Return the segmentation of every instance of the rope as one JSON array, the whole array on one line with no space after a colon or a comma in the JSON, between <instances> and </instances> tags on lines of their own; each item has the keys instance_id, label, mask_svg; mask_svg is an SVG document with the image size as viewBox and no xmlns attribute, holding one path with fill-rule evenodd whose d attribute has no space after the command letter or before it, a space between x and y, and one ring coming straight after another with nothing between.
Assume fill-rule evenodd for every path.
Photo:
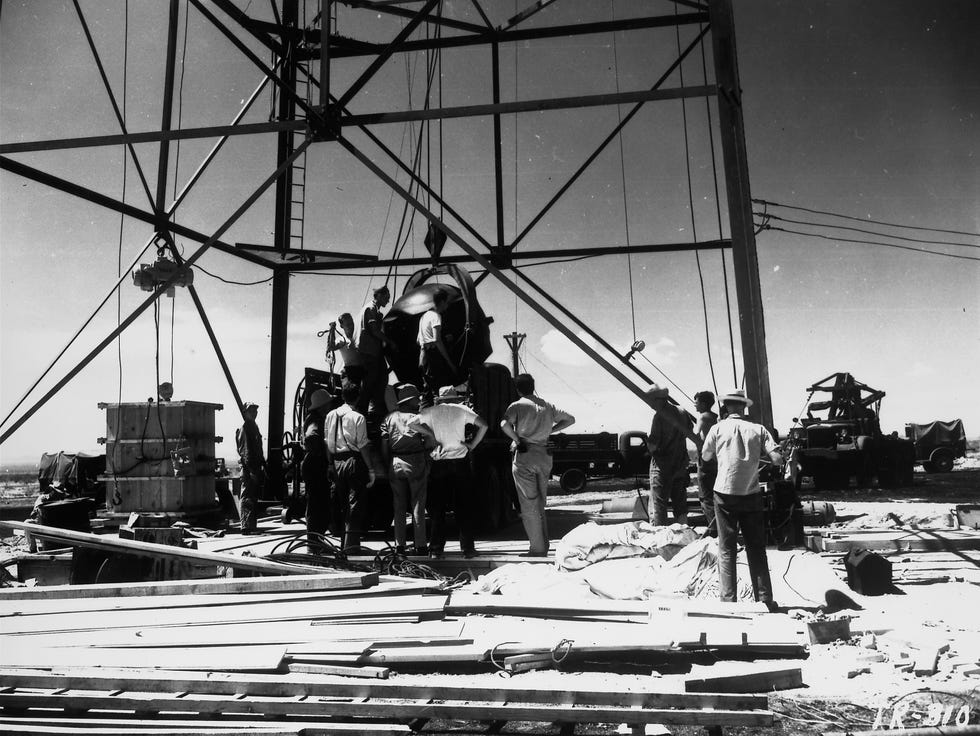
<instances>
[{"instance_id":1,"label":"rope","mask_svg":"<svg viewBox=\"0 0 980 736\"><path fill-rule=\"evenodd\" d=\"M617 105L618 130L617 135L620 154L621 174L621 182L623 194L623 202L625 234L627 248L631 245L625 167L624 145L622 135L622 121L621 106ZM637 338L632 267L632 258L631 253L626 254L628 273L630 309L633 343ZM616 33L612 32L614 63L614 75L616 94L620 92L618 61L618 47ZM610 0L610 8L613 20L615 20L614 0Z\"/></svg>"},{"instance_id":2,"label":"rope","mask_svg":"<svg viewBox=\"0 0 980 736\"><path fill-rule=\"evenodd\" d=\"M718 395L717 383L711 350L709 323L704 277L699 249L694 252L700 288L704 323L704 331L706 350L713 389L716 395ZM688 124L686 110L686 100L682 97L681 101L682 111L682 123L684 135L686 174L687 178L689 206L693 241L698 243L696 218L694 206L689 141ZM681 54L680 25L675 25L675 31L677 54ZM681 89L685 87L683 67L683 61L678 67L679 78ZM676 16L679 12L676 3L674 9Z\"/></svg>"},{"instance_id":3,"label":"rope","mask_svg":"<svg viewBox=\"0 0 980 736\"><path fill-rule=\"evenodd\" d=\"M718 234L719 239L723 239L723 232L720 202L719 182L715 149L710 99L706 96L705 101L710 152L711 156ZM732 323L732 314L727 265L724 250L720 254L722 270L726 310L726 322L728 329L733 376L733 383L737 385L738 381L737 367L735 361L734 334ZM700 47L702 66L702 83L707 86L707 72L705 46L702 39ZM703 40L704 27L702 23L700 27Z\"/></svg>"}]
</instances>

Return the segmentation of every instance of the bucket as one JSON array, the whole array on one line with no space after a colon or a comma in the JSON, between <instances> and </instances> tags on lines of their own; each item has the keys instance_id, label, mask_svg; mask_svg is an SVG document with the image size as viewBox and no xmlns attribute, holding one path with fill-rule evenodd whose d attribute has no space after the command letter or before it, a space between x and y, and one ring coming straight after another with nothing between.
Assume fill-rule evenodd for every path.
<instances>
[{"instance_id":1,"label":"bucket","mask_svg":"<svg viewBox=\"0 0 980 736\"><path fill-rule=\"evenodd\" d=\"M93 505L93 500L89 498L76 498L43 504L39 507L38 518L38 524L74 531L89 532L90 528L89 512ZM38 538L38 549L42 551L64 547L63 543Z\"/></svg>"}]
</instances>

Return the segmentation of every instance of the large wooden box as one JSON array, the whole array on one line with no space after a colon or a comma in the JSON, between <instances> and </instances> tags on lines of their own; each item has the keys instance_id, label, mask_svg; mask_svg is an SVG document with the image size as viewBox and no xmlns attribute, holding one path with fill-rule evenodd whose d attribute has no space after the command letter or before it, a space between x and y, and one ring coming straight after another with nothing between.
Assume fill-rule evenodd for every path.
<instances>
[{"instance_id":1,"label":"large wooden box","mask_svg":"<svg viewBox=\"0 0 980 736\"><path fill-rule=\"evenodd\" d=\"M191 401L160 402L140 402L113 404L100 403L98 407L106 409L107 431L107 446L116 440L177 438L184 436L190 438L215 437L215 411L224 408L219 404Z\"/></svg>"},{"instance_id":2,"label":"large wooden box","mask_svg":"<svg viewBox=\"0 0 980 736\"><path fill-rule=\"evenodd\" d=\"M217 506L215 486L215 479L212 474L179 478L171 477L106 477L106 505L108 513L128 513L134 511L157 512L198 512L212 509Z\"/></svg>"},{"instance_id":3,"label":"large wooden box","mask_svg":"<svg viewBox=\"0 0 980 736\"><path fill-rule=\"evenodd\" d=\"M141 476L175 476L171 452L179 448L186 448L193 459L192 472L184 474L191 475L214 474L215 436L191 438L185 437L175 439L120 439L107 443L106 454L106 475Z\"/></svg>"}]
</instances>

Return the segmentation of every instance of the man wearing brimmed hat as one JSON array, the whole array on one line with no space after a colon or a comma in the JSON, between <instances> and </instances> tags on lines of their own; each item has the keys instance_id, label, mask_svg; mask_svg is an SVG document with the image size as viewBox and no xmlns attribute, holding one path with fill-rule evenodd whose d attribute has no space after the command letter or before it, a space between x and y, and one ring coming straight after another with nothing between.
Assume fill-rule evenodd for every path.
<instances>
[{"instance_id":1,"label":"man wearing brimmed hat","mask_svg":"<svg viewBox=\"0 0 980 736\"><path fill-rule=\"evenodd\" d=\"M331 521L336 530L343 524L344 533L342 549L358 547L366 529L369 512L368 489L374 484L376 475L373 469L365 417L354 408L362 389L357 383L347 382L342 387L343 405L329 412L324 421L324 434L328 452L334 469L335 479L332 495Z\"/></svg>"},{"instance_id":2,"label":"man wearing brimmed hat","mask_svg":"<svg viewBox=\"0 0 980 736\"><path fill-rule=\"evenodd\" d=\"M745 418L743 413L753 403L740 389L718 399L727 415L707 432L701 452L702 458L706 460L717 458L718 469L714 487L714 497L719 549L718 569L721 601L733 602L737 599L736 551L738 531L742 532L755 599L774 608L771 582L766 551L766 532L763 496L759 480L759 461L765 456L779 467L784 462L774 438L766 428Z\"/></svg>"},{"instance_id":3,"label":"man wearing brimmed hat","mask_svg":"<svg viewBox=\"0 0 980 736\"><path fill-rule=\"evenodd\" d=\"M575 421L574 417L535 395L535 383L531 374L523 373L515 376L515 386L521 398L508 406L500 425L503 432L513 441L512 448L513 457L512 471L521 511L521 518L529 543L529 556L547 556L550 544L546 514L547 485L553 465L552 456L548 453L547 444L550 435L572 425Z\"/></svg>"},{"instance_id":4,"label":"man wearing brimmed hat","mask_svg":"<svg viewBox=\"0 0 980 736\"><path fill-rule=\"evenodd\" d=\"M668 389L654 384L647 392L647 400L655 412L646 444L651 456L649 472L649 499L648 510L650 523L657 526L665 526L667 522L667 507L669 502L673 512L674 522L682 524L687 524L687 488L689 481L689 459L686 440L690 439L698 447L701 440L693 433L691 418L686 412L682 412L670 402Z\"/></svg>"},{"instance_id":5,"label":"man wearing brimmed hat","mask_svg":"<svg viewBox=\"0 0 980 736\"><path fill-rule=\"evenodd\" d=\"M419 416L419 391L413 384L402 384L395 387L397 397L397 408L386 416L381 428L381 451L392 493L395 544L398 552L405 554L407 537L406 526L406 513L410 508L413 521L414 551L416 555L428 554L425 520L425 511L430 460L426 446L427 438L431 448L435 445L435 437L431 429Z\"/></svg>"},{"instance_id":6,"label":"man wearing brimmed hat","mask_svg":"<svg viewBox=\"0 0 980 736\"><path fill-rule=\"evenodd\" d=\"M330 496L329 463L324 435L324 422L326 414L334 400L329 392L322 388L314 391L310 396L309 405L304 425L304 453L300 468L306 494L306 521L308 533L308 544L311 552L319 551L323 547L321 537L328 531L330 520Z\"/></svg>"},{"instance_id":7,"label":"man wearing brimmed hat","mask_svg":"<svg viewBox=\"0 0 980 736\"><path fill-rule=\"evenodd\" d=\"M488 429L487 422L462 402L454 386L444 386L439 390L435 405L421 410L420 421L431 427L437 446L431 452L432 463L428 487L428 509L431 522L431 534L429 542L430 557L442 557L446 540L446 513L451 503L455 513L461 549L465 557L476 556L474 533L476 524L472 467L470 453L480 444ZM467 426L476 427L473 439L466 441Z\"/></svg>"},{"instance_id":8,"label":"man wearing brimmed hat","mask_svg":"<svg viewBox=\"0 0 980 736\"><path fill-rule=\"evenodd\" d=\"M236 430L236 443L241 466L240 517L242 534L252 534L256 532L255 504L261 496L266 479L266 463L263 452L262 437L256 422L258 406L255 402L244 402L242 409L244 421L242 427Z\"/></svg>"}]
</instances>

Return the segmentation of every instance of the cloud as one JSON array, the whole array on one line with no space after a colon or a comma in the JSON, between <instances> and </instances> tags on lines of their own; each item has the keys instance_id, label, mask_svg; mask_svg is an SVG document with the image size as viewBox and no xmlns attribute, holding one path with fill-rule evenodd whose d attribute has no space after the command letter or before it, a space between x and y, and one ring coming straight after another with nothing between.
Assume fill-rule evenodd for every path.
<instances>
[{"instance_id":1,"label":"cloud","mask_svg":"<svg viewBox=\"0 0 980 736\"><path fill-rule=\"evenodd\" d=\"M658 365L670 365L674 364L680 353L676 350L676 343L671 339L667 337L661 337L656 343L646 345L644 352L649 359Z\"/></svg>"},{"instance_id":2,"label":"cloud","mask_svg":"<svg viewBox=\"0 0 980 736\"><path fill-rule=\"evenodd\" d=\"M549 360L555 363L572 366L585 366L591 364L592 360L577 346L555 328L545 333L540 339L540 352ZM580 332L576 335L585 343L594 349L599 350L598 343L584 332Z\"/></svg>"}]
</instances>

